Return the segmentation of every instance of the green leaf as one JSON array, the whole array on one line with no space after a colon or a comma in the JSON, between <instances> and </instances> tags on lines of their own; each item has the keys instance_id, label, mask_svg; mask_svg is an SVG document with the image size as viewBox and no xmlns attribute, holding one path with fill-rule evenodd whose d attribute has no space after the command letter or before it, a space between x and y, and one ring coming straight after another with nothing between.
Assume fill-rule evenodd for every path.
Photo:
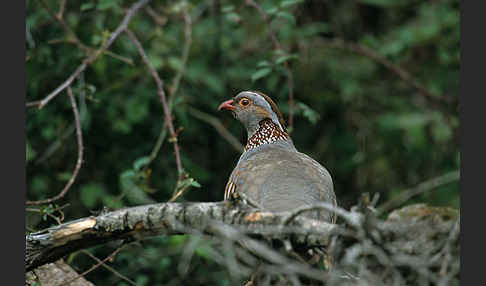
<instances>
[{"instance_id":1,"label":"green leaf","mask_svg":"<svg viewBox=\"0 0 486 286\"><path fill-rule=\"evenodd\" d=\"M298 59L298 56L294 54L290 55L284 55L277 58L276 63L277 64L281 64L292 59Z\"/></svg>"},{"instance_id":2,"label":"green leaf","mask_svg":"<svg viewBox=\"0 0 486 286\"><path fill-rule=\"evenodd\" d=\"M36 157L37 153L31 146L27 141L26 146L26 162L28 162L32 160Z\"/></svg>"},{"instance_id":3,"label":"green leaf","mask_svg":"<svg viewBox=\"0 0 486 286\"><path fill-rule=\"evenodd\" d=\"M375 6L382 7L387 7L402 6L407 4L406 1L388 0L359 0L358 2Z\"/></svg>"},{"instance_id":4,"label":"green leaf","mask_svg":"<svg viewBox=\"0 0 486 286\"><path fill-rule=\"evenodd\" d=\"M104 187L100 184L96 183L90 183L83 186L80 191L80 198L85 207L90 208L94 208L97 204L97 203L102 201L103 196L105 196L105 191Z\"/></svg>"},{"instance_id":5,"label":"green leaf","mask_svg":"<svg viewBox=\"0 0 486 286\"><path fill-rule=\"evenodd\" d=\"M82 11L88 10L94 8L95 4L94 6L94 3L83 3L80 8L81 12Z\"/></svg>"},{"instance_id":6,"label":"green leaf","mask_svg":"<svg viewBox=\"0 0 486 286\"><path fill-rule=\"evenodd\" d=\"M228 13L233 11L234 9L234 5L227 5L223 7L222 7L221 11L224 13Z\"/></svg>"},{"instance_id":7,"label":"green leaf","mask_svg":"<svg viewBox=\"0 0 486 286\"><path fill-rule=\"evenodd\" d=\"M183 64L182 60L178 57L169 57L168 60L168 66L177 71L181 71L183 68Z\"/></svg>"},{"instance_id":8,"label":"green leaf","mask_svg":"<svg viewBox=\"0 0 486 286\"><path fill-rule=\"evenodd\" d=\"M255 81L268 75L273 70L270 68L263 68L258 70L254 73L253 73L251 77L252 81Z\"/></svg>"},{"instance_id":9,"label":"green leaf","mask_svg":"<svg viewBox=\"0 0 486 286\"><path fill-rule=\"evenodd\" d=\"M300 3L304 1L302 0L285 0L280 3L280 7L283 8L289 7Z\"/></svg>"},{"instance_id":10,"label":"green leaf","mask_svg":"<svg viewBox=\"0 0 486 286\"><path fill-rule=\"evenodd\" d=\"M302 111L302 115L309 120L312 124L316 124L320 117L319 113L315 111L308 106L303 103L299 102L295 105Z\"/></svg>"},{"instance_id":11,"label":"green leaf","mask_svg":"<svg viewBox=\"0 0 486 286\"><path fill-rule=\"evenodd\" d=\"M138 171L144 167L149 163L150 163L150 157L148 156L143 156L145 157L141 157L135 160L133 164L133 168L137 171Z\"/></svg>"},{"instance_id":12,"label":"green leaf","mask_svg":"<svg viewBox=\"0 0 486 286\"><path fill-rule=\"evenodd\" d=\"M62 173L58 173L57 176L56 176L59 181L63 181L65 182L69 180L72 176L72 173L70 172L60 172Z\"/></svg>"},{"instance_id":13,"label":"green leaf","mask_svg":"<svg viewBox=\"0 0 486 286\"><path fill-rule=\"evenodd\" d=\"M408 129L416 127L422 127L433 119L432 116L428 116L427 114L419 113L413 113L395 114L389 113L379 117L378 119L381 126L386 129Z\"/></svg>"},{"instance_id":14,"label":"green leaf","mask_svg":"<svg viewBox=\"0 0 486 286\"><path fill-rule=\"evenodd\" d=\"M97 6L97 10L107 10L107 9L119 7L117 2L119 1L115 0L101 0L98 4Z\"/></svg>"},{"instance_id":15,"label":"green leaf","mask_svg":"<svg viewBox=\"0 0 486 286\"><path fill-rule=\"evenodd\" d=\"M200 188L201 186L197 181L193 179L193 180L190 185L194 187Z\"/></svg>"},{"instance_id":16,"label":"green leaf","mask_svg":"<svg viewBox=\"0 0 486 286\"><path fill-rule=\"evenodd\" d=\"M232 22L238 23L241 19L240 15L234 12L229 12L231 13L227 13L226 16L227 20L231 21Z\"/></svg>"},{"instance_id":17,"label":"green leaf","mask_svg":"<svg viewBox=\"0 0 486 286\"><path fill-rule=\"evenodd\" d=\"M276 14L277 19L279 17L283 18L287 20L293 25L295 26L296 24L296 20L294 16L291 13L283 11L281 11Z\"/></svg>"},{"instance_id":18,"label":"green leaf","mask_svg":"<svg viewBox=\"0 0 486 286\"><path fill-rule=\"evenodd\" d=\"M257 63L257 67L267 67L271 66L271 63L270 62L266 60L261 60L263 61L260 61Z\"/></svg>"},{"instance_id":19,"label":"green leaf","mask_svg":"<svg viewBox=\"0 0 486 286\"><path fill-rule=\"evenodd\" d=\"M273 8L270 8L266 10L265 11L267 15L271 15L277 12L279 10L275 7L271 7Z\"/></svg>"}]
</instances>

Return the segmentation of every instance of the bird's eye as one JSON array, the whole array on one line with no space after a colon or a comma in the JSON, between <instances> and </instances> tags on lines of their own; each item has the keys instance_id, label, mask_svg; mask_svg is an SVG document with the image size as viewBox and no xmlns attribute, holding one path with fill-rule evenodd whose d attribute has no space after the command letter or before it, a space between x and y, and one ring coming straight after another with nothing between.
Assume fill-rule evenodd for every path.
<instances>
[{"instance_id":1,"label":"bird's eye","mask_svg":"<svg viewBox=\"0 0 486 286\"><path fill-rule=\"evenodd\" d=\"M244 98L240 100L239 103L240 105L245 106L249 105L250 102L249 101L247 98Z\"/></svg>"}]
</instances>

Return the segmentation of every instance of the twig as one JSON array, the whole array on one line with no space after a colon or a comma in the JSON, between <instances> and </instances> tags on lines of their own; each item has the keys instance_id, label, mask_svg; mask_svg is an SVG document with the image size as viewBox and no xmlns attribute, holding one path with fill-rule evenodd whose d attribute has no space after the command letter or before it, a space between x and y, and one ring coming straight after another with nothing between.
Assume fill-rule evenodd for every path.
<instances>
[{"instance_id":1,"label":"twig","mask_svg":"<svg viewBox=\"0 0 486 286\"><path fill-rule=\"evenodd\" d=\"M44 214L50 217L56 221L59 225L62 224L62 221L64 217L64 215L63 214L61 218L59 218L50 213L46 213ZM30 208L26 208L26 211L31 212L37 212L42 214L42 210L38 209Z\"/></svg>"},{"instance_id":2,"label":"twig","mask_svg":"<svg viewBox=\"0 0 486 286\"><path fill-rule=\"evenodd\" d=\"M443 286L447 285L448 279L447 270L452 259L453 258L451 254L451 249L453 246L454 240L455 242L458 238L460 229L460 219L458 218L455 223L450 232L447 240L444 247L441 251L444 255L444 256L439 273L441 277L439 281L438 285ZM454 275L457 273L451 273Z\"/></svg>"},{"instance_id":3,"label":"twig","mask_svg":"<svg viewBox=\"0 0 486 286\"><path fill-rule=\"evenodd\" d=\"M60 3L60 7L58 13L56 15L59 19L63 19L63 16L65 8L66 0L61 0Z\"/></svg>"},{"instance_id":4,"label":"twig","mask_svg":"<svg viewBox=\"0 0 486 286\"><path fill-rule=\"evenodd\" d=\"M184 35L185 33L185 41L182 55L181 60L182 58L182 66L174 78L172 85L169 89L169 97L168 104L169 102L169 107L172 111L173 106L173 102L181 80L185 70L189 56L190 49L192 44L192 20L190 15L187 10L184 10L183 15L185 26Z\"/></svg>"},{"instance_id":5,"label":"twig","mask_svg":"<svg viewBox=\"0 0 486 286\"><path fill-rule=\"evenodd\" d=\"M143 60L151 72L153 76L157 86L158 92L159 97L162 104L165 117L171 138L169 140L173 142L175 156L177 167L178 174L179 180L183 173L182 165L180 158L179 147L177 141L177 134L176 134L173 126L171 114L168 106L166 97L165 93L163 89L163 82L160 78L157 72L153 66L150 62L142 46L134 34L127 28L126 32L130 38L137 48L138 51Z\"/></svg>"},{"instance_id":6,"label":"twig","mask_svg":"<svg viewBox=\"0 0 486 286\"><path fill-rule=\"evenodd\" d=\"M68 202L67 204L55 208L50 211L52 212L46 212L44 213L49 216L58 222L58 224L61 224L65 217L63 212L61 210L71 205ZM34 208L26 208L26 211L33 212L41 213L41 214L45 212L42 209ZM56 211L60 213L59 214L62 216L59 218L57 217L51 214L52 213Z\"/></svg>"},{"instance_id":7,"label":"twig","mask_svg":"<svg viewBox=\"0 0 486 286\"><path fill-rule=\"evenodd\" d=\"M40 158L36 159L35 164L40 164L42 163L54 154L63 144L64 140L68 139L72 134L75 130L75 124L72 124L62 133L56 141L49 146L47 148L39 157ZM82 115L79 116L82 117Z\"/></svg>"},{"instance_id":8,"label":"twig","mask_svg":"<svg viewBox=\"0 0 486 286\"><path fill-rule=\"evenodd\" d=\"M94 265L89 269L78 275L72 279L66 282L59 284L58 286L68 285L72 282L82 277L91 272L102 265L109 260L112 260L115 256L117 254L127 245L125 244L119 247L108 256L106 258Z\"/></svg>"},{"instance_id":9,"label":"twig","mask_svg":"<svg viewBox=\"0 0 486 286\"><path fill-rule=\"evenodd\" d=\"M57 211L59 211L71 205L68 203L65 204L65 205L57 207L53 209L52 208L52 212ZM26 211L36 212L40 212L41 214L42 210L41 209L33 208L26 208Z\"/></svg>"},{"instance_id":10,"label":"twig","mask_svg":"<svg viewBox=\"0 0 486 286\"><path fill-rule=\"evenodd\" d=\"M460 172L459 170L453 171L432 179L431 179L420 184L414 188L401 191L399 195L395 197L378 208L378 215L385 213L392 209L392 208L397 207L407 201L414 196L434 189L440 186L448 184L453 182L459 180L460 176Z\"/></svg>"},{"instance_id":11,"label":"twig","mask_svg":"<svg viewBox=\"0 0 486 286\"><path fill-rule=\"evenodd\" d=\"M75 121L77 139L78 151L78 157L75 168L71 177L67 183L62 191L57 195L51 198L42 200L34 201L27 201L26 204L29 205L38 205L53 202L62 198L63 198L74 182L77 176L82 164L83 158L83 145L82 132L80 120L75 98L72 93L71 87L67 87L67 92L70 99L73 110Z\"/></svg>"},{"instance_id":12,"label":"twig","mask_svg":"<svg viewBox=\"0 0 486 286\"><path fill-rule=\"evenodd\" d=\"M192 185L188 184L187 185L183 187L179 190L177 185L175 191L176 191L171 198L171 199L168 200L168 202L173 202L185 192L185 191ZM178 182L178 186L179 185L180 182Z\"/></svg>"},{"instance_id":13,"label":"twig","mask_svg":"<svg viewBox=\"0 0 486 286\"><path fill-rule=\"evenodd\" d=\"M39 100L35 101L28 102L26 103L26 107L35 107L40 105L41 101Z\"/></svg>"},{"instance_id":14,"label":"twig","mask_svg":"<svg viewBox=\"0 0 486 286\"><path fill-rule=\"evenodd\" d=\"M270 34L271 39L273 43L275 50L283 50L276 36L275 32L270 25L270 21L267 15L260 5L253 0L245 0L246 5L253 7L257 10L265 24ZM287 81L289 92L289 117L288 121L289 125L289 130L292 130L293 125L294 107L294 90L293 75L287 60L285 60L284 65L287 75Z\"/></svg>"},{"instance_id":15,"label":"twig","mask_svg":"<svg viewBox=\"0 0 486 286\"><path fill-rule=\"evenodd\" d=\"M192 42L192 21L190 16L188 12L184 10L185 32L185 41L182 56L182 66L175 76L171 87L169 87L169 97L168 101L169 111L172 112L173 108L173 103L176 93L178 89L187 64L190 49ZM156 157L162 145L167 133L167 125L168 124L164 123L158 137L155 145L150 155L149 159L149 163L153 161ZM150 14L155 12L149 7L145 10Z\"/></svg>"},{"instance_id":16,"label":"twig","mask_svg":"<svg viewBox=\"0 0 486 286\"><path fill-rule=\"evenodd\" d=\"M334 213L339 216L346 220L347 223L352 226L357 227L361 225L363 217L360 213L347 211L339 207L325 202L317 203L310 206L306 206L300 207L291 212L287 217L283 219L282 225L287 225L294 219L299 215L305 212L317 210L325 210Z\"/></svg>"},{"instance_id":17,"label":"twig","mask_svg":"<svg viewBox=\"0 0 486 286\"><path fill-rule=\"evenodd\" d=\"M81 250L81 252L82 252L91 258L99 263L105 268L110 271L118 277L122 279L128 283L132 285L137 285L136 283L120 273L110 266L105 263L101 260L86 250Z\"/></svg>"},{"instance_id":18,"label":"twig","mask_svg":"<svg viewBox=\"0 0 486 286\"><path fill-rule=\"evenodd\" d=\"M149 156L149 163L151 163L156 158L159 151L164 141L167 134L167 125L165 121L164 122L158 137L156 143Z\"/></svg>"},{"instance_id":19,"label":"twig","mask_svg":"<svg viewBox=\"0 0 486 286\"><path fill-rule=\"evenodd\" d=\"M394 73L404 81L418 90L419 90L420 94L430 99L447 102L450 103L454 101L450 98L448 98L441 95L436 95L421 84L407 71L398 65L393 63L387 59L383 56L377 53L371 49L365 46L358 44L354 43L346 42L340 39L336 39L331 41L324 40L323 43L328 46L334 48L345 49L353 52L367 57L381 64Z\"/></svg>"},{"instance_id":20,"label":"twig","mask_svg":"<svg viewBox=\"0 0 486 286\"><path fill-rule=\"evenodd\" d=\"M233 147L233 149L240 153L243 151L244 147L224 126L217 118L205 113L191 107L189 107L188 111L190 112L188 113L199 119L206 122L215 128L218 133Z\"/></svg>"},{"instance_id":21,"label":"twig","mask_svg":"<svg viewBox=\"0 0 486 286\"><path fill-rule=\"evenodd\" d=\"M111 34L110 38L106 41L102 47L92 54L86 59L83 62L74 72L69 78L43 99L37 105L39 109L44 107L47 103L55 97L62 91L70 85L86 68L86 67L97 59L99 55L104 53L104 51L108 49L114 41L127 27L132 18L136 13L138 9L149 2L151 0L140 0L131 6L128 10L125 16L120 24L115 31Z\"/></svg>"},{"instance_id":22,"label":"twig","mask_svg":"<svg viewBox=\"0 0 486 286\"><path fill-rule=\"evenodd\" d=\"M158 14L156 11L149 6L146 6L144 10L145 10L150 17L155 21L157 25L162 26L164 26L167 22L167 18Z\"/></svg>"},{"instance_id":23,"label":"twig","mask_svg":"<svg viewBox=\"0 0 486 286\"><path fill-rule=\"evenodd\" d=\"M43 7L48 13L48 14L58 22L69 36L70 37L68 41L75 44L80 48L86 52L88 53L90 52L90 48L83 44L76 35L65 22L62 17L63 12L64 10L64 6L62 2L58 13L56 14L50 10L45 0L41 0L40 3ZM60 1L63 2L65 1Z\"/></svg>"}]
</instances>

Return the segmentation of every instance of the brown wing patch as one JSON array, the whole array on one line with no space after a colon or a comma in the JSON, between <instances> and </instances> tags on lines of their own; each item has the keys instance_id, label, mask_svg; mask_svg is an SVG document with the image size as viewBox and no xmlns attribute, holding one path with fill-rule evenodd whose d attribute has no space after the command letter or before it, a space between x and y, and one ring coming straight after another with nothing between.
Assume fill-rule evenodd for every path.
<instances>
[{"instance_id":1,"label":"brown wing patch","mask_svg":"<svg viewBox=\"0 0 486 286\"><path fill-rule=\"evenodd\" d=\"M266 101L270 104L271 108L277 115L280 124L286 133L286 126L285 121L275 102L268 96L258 91L251 91L253 92L260 95L265 98Z\"/></svg>"}]
</instances>

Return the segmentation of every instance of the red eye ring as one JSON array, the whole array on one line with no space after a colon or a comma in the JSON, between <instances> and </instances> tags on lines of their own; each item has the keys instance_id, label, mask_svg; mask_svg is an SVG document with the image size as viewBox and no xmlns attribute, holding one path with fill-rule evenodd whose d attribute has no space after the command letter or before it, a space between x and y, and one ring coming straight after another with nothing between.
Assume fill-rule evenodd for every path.
<instances>
[{"instance_id":1,"label":"red eye ring","mask_svg":"<svg viewBox=\"0 0 486 286\"><path fill-rule=\"evenodd\" d=\"M246 98L242 98L239 102L239 103L241 106L245 106L249 105L250 101Z\"/></svg>"}]
</instances>

